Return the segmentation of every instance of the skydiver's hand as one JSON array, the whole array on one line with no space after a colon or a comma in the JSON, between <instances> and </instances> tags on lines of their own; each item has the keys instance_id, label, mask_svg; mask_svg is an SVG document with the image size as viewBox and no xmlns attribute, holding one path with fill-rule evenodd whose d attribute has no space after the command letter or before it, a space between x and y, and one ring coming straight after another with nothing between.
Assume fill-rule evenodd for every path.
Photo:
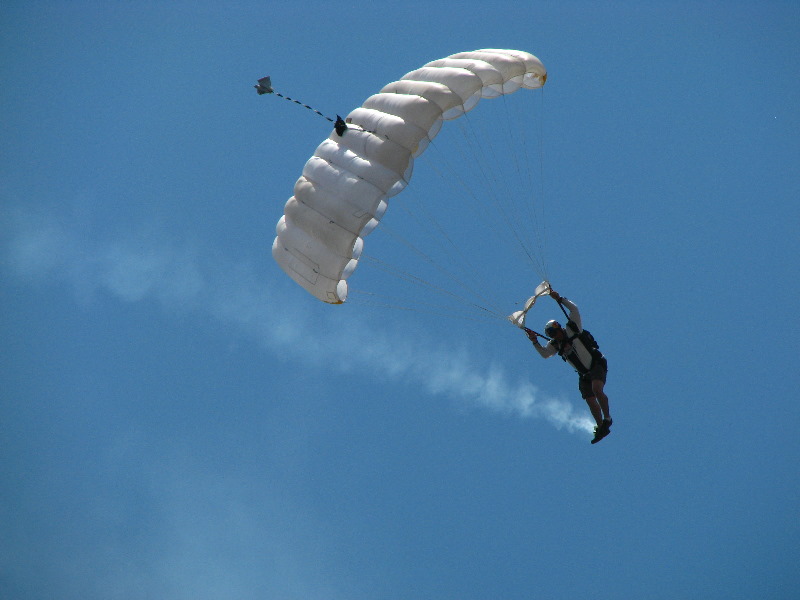
<instances>
[{"instance_id":1,"label":"skydiver's hand","mask_svg":"<svg viewBox=\"0 0 800 600\"><path fill-rule=\"evenodd\" d=\"M556 290L551 290L550 292L550 296L555 300L558 302L561 302L561 298L560 294L555 291Z\"/></svg>"},{"instance_id":2,"label":"skydiver's hand","mask_svg":"<svg viewBox=\"0 0 800 600\"><path fill-rule=\"evenodd\" d=\"M524 330L530 340L535 343L538 343L538 335L532 330L528 328L524 328Z\"/></svg>"}]
</instances>

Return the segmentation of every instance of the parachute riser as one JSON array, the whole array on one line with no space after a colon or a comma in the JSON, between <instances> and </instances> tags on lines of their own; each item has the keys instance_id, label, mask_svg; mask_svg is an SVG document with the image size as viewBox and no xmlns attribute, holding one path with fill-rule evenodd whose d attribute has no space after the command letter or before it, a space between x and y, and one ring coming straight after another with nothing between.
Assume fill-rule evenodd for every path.
<instances>
[{"instance_id":1,"label":"parachute riser","mask_svg":"<svg viewBox=\"0 0 800 600\"><path fill-rule=\"evenodd\" d=\"M545 335L539 333L534 330L530 329L531 328L524 327L523 330L528 334L533 334L540 338L547 340L548 342L552 340L553 339Z\"/></svg>"},{"instance_id":2,"label":"parachute riser","mask_svg":"<svg viewBox=\"0 0 800 600\"><path fill-rule=\"evenodd\" d=\"M270 94L274 94L279 97L299 105L313 112L334 124L335 131L341 138L347 130L347 126L342 117L337 114L337 118L335 120L325 115L318 110L300 101L284 95L276 91L272 88L270 75L259 79L254 87L259 95Z\"/></svg>"},{"instance_id":3,"label":"parachute riser","mask_svg":"<svg viewBox=\"0 0 800 600\"><path fill-rule=\"evenodd\" d=\"M569 314L568 314L560 300L556 302L557 303L567 319L568 320L570 319Z\"/></svg>"}]
</instances>

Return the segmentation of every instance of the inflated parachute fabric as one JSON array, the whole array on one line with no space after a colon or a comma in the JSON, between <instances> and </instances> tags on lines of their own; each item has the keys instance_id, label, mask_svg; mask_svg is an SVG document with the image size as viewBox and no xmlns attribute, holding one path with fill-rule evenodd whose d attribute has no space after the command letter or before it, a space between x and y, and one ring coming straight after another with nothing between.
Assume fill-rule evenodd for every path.
<instances>
[{"instance_id":1,"label":"inflated parachute fabric","mask_svg":"<svg viewBox=\"0 0 800 600\"><path fill-rule=\"evenodd\" d=\"M278 222L272 252L276 261L292 279L320 300L334 304L345 302L348 293L347 279L355 270L363 248L363 238L375 228L386 210L388 199L402 191L409 183L415 157L419 156L439 131L443 121L457 118L475 107L481 98L493 98L523 89L533 89L544 86L547 71L535 56L519 50L485 49L455 54L429 63L389 84L346 117L347 131L341 136L334 131L318 147L306 164L294 188L294 195L286 202L284 215Z\"/></svg>"}]
</instances>

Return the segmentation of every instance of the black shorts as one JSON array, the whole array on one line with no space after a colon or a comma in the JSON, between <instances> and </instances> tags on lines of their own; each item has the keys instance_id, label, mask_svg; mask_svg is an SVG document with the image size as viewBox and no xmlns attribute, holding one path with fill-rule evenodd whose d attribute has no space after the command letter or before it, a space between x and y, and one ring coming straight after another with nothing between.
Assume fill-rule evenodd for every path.
<instances>
[{"instance_id":1,"label":"black shorts","mask_svg":"<svg viewBox=\"0 0 800 600\"><path fill-rule=\"evenodd\" d=\"M601 380L604 384L606 380L608 368L606 357L599 357L594 361L595 363L591 370L587 373L579 376L579 388L582 398L587 399L596 396L592 390L592 380Z\"/></svg>"}]
</instances>

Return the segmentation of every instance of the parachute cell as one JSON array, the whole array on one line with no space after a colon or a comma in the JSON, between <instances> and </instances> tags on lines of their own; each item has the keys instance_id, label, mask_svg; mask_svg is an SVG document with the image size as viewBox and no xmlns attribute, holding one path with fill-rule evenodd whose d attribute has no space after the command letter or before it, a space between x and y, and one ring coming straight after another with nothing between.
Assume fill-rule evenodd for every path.
<instances>
[{"instance_id":1,"label":"parachute cell","mask_svg":"<svg viewBox=\"0 0 800 600\"><path fill-rule=\"evenodd\" d=\"M488 49L460 53L429 63L385 87L346 117L347 129L343 136L333 131L308 161L278 224L272 250L274 259L292 279L320 300L334 304L345 302L348 293L347 279L356 267L363 247L363 239L378 223L386 211L388 200L406 187L411 177L415 157L419 156L438 133L444 120L454 119L473 109L481 98L491 98L514 92L521 88L532 89L540 87L546 82L546 69L534 55L517 50Z\"/></svg>"}]
</instances>

